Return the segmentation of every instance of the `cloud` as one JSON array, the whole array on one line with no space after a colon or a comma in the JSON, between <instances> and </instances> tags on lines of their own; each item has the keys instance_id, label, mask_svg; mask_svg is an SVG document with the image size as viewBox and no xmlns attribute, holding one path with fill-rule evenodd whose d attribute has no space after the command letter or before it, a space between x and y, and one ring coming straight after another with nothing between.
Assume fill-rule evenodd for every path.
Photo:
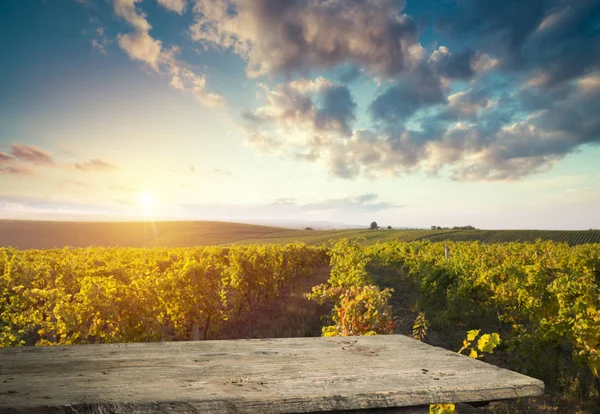
<instances>
[{"instance_id":1,"label":"cloud","mask_svg":"<svg viewBox=\"0 0 600 414\"><path fill-rule=\"evenodd\" d=\"M456 3L458 7L436 24L440 30L457 38L470 38L475 48L499 59L500 65L506 69L522 71L544 70L548 76L547 87L580 77L597 67L600 61L600 33L597 29L597 22L600 15L600 2L596 0L570 2L558 0L554 1L531 1L509 0L494 2L480 2L476 0L469 0Z\"/></svg>"},{"instance_id":2,"label":"cloud","mask_svg":"<svg viewBox=\"0 0 600 414\"><path fill-rule=\"evenodd\" d=\"M322 157L326 162L330 172L335 176L347 179L352 179L362 175L371 178L380 173L393 176L398 174L411 172L418 169L419 165L426 156L425 142L419 134L406 132L394 135L383 133L377 133L371 130L360 130L355 132L351 138L345 141L336 143L328 147L316 149L323 153Z\"/></svg>"},{"instance_id":3,"label":"cloud","mask_svg":"<svg viewBox=\"0 0 600 414\"><path fill-rule=\"evenodd\" d=\"M293 198L284 198L276 200L270 206L286 206L292 209L302 211L337 210L359 210L371 212L375 212L395 208L400 208L404 206L378 200L378 195L373 193L364 193L347 196L343 198L329 199L313 202L303 203Z\"/></svg>"},{"instance_id":4,"label":"cloud","mask_svg":"<svg viewBox=\"0 0 600 414\"><path fill-rule=\"evenodd\" d=\"M12 156L22 161L28 162L37 165L43 165L47 166L56 164L52 157L51 154L39 148L38 147L20 144L11 144L11 150Z\"/></svg>"},{"instance_id":5,"label":"cloud","mask_svg":"<svg viewBox=\"0 0 600 414\"><path fill-rule=\"evenodd\" d=\"M143 62L156 72L167 74L171 77L170 85L178 90L190 92L201 105L211 108L224 106L225 102L224 98L220 95L206 91L206 80L205 76L197 74L187 68L185 64L176 58L180 50L176 45L165 49L161 40L156 39L149 34L151 26L147 20L145 14L136 8L136 4L142 0L114 0L114 8L115 14L130 23L136 31L130 33L118 34L117 38L119 46L126 52L131 59ZM177 12L182 5L181 14L186 5L185 1L169 0L161 0L161 5Z\"/></svg>"},{"instance_id":6,"label":"cloud","mask_svg":"<svg viewBox=\"0 0 600 414\"><path fill-rule=\"evenodd\" d=\"M102 160L98 159L93 159L86 162L80 163L75 163L74 165L75 169L82 171L109 171L117 169L117 167Z\"/></svg>"},{"instance_id":7,"label":"cloud","mask_svg":"<svg viewBox=\"0 0 600 414\"><path fill-rule=\"evenodd\" d=\"M8 195L0 195L0 217L15 219L26 219L30 218L37 219L56 219L58 215L62 218L72 218L76 219L82 216L101 216L105 217L108 215L106 210L97 206L78 202L60 201L46 197L31 197Z\"/></svg>"},{"instance_id":8,"label":"cloud","mask_svg":"<svg viewBox=\"0 0 600 414\"><path fill-rule=\"evenodd\" d=\"M97 50L98 50L99 53L106 54L107 52L105 48L105 44L104 44L96 39L92 39L92 47Z\"/></svg>"},{"instance_id":9,"label":"cloud","mask_svg":"<svg viewBox=\"0 0 600 414\"><path fill-rule=\"evenodd\" d=\"M29 176L34 175L34 171L32 169L14 164L4 164L0 163L0 173L18 176Z\"/></svg>"},{"instance_id":10,"label":"cloud","mask_svg":"<svg viewBox=\"0 0 600 414\"><path fill-rule=\"evenodd\" d=\"M378 81L378 94L367 107L371 122L356 122L356 105L347 85L304 78L265 89L266 102L243 115L244 130L256 147L289 159L323 163L333 176L348 179L415 174L443 175L458 180L515 180L550 169L568 155L600 144L600 119L596 113L600 103L600 35L597 24L600 13L600 1L565 2L561 0L484 2L465 0L449 6L450 14L437 23L437 28L450 36L449 43L465 45L460 49L452 50L443 45L426 52L413 34L403 66L390 64L394 59L381 59L382 66L347 51L343 41L330 50L340 54L320 54L321 49L306 40L312 24L327 14L327 7L336 7L341 16L315 29L316 33L332 33L332 42L336 41L336 26L350 9L357 15L357 26L347 25L348 40L363 30L360 21L364 13L376 15L388 7L395 7L391 1L365 2L327 0L319 2L294 1L278 6L232 1L229 7L208 9L207 1L200 1L197 10L204 32L197 37L205 43L228 47L247 60L249 75L292 73L305 70L337 67L342 70L340 77L349 81L360 74ZM278 39L258 39L253 34L265 21L269 22L278 15ZM412 21L395 10L387 15L400 21ZM291 52L279 51L281 43L291 48ZM374 39L355 40L361 45ZM362 9L367 4L374 7L369 11ZM391 25L379 24L385 30ZM264 63L257 63L259 55Z\"/></svg>"},{"instance_id":11,"label":"cloud","mask_svg":"<svg viewBox=\"0 0 600 414\"><path fill-rule=\"evenodd\" d=\"M314 100L288 99L283 102L294 102L283 111L257 111L246 116L246 122L254 127L253 139L275 154L307 162L323 162L332 176L352 180L360 176L369 178L404 175L420 172L433 175L444 174L453 179L464 181L491 180L517 180L529 175L547 171L566 156L589 146L600 144L600 119L595 115L600 105L600 74L585 75L569 85L548 89L542 84L529 82L523 86L520 79L491 83L484 79L471 83L469 89L452 93L433 77L423 77L424 71L402 75L398 81L375 98L370 108L374 123L367 129L352 129L349 136L342 129L320 130L311 115L316 113ZM285 89L279 87L274 90L280 100Z\"/></svg>"},{"instance_id":12,"label":"cloud","mask_svg":"<svg viewBox=\"0 0 600 414\"><path fill-rule=\"evenodd\" d=\"M14 162L14 158L11 156L3 152L0 152L0 165L6 164L9 163Z\"/></svg>"},{"instance_id":13,"label":"cloud","mask_svg":"<svg viewBox=\"0 0 600 414\"><path fill-rule=\"evenodd\" d=\"M314 80L303 78L280 84L271 89L263 84L264 96L264 104L252 112L243 113L244 128L248 143L266 152L275 153L284 143L288 145L292 143L301 147L309 140L326 140L338 135L347 136L352 134L352 125L356 117L356 104L347 86L334 83L322 77L318 77ZM296 156L306 156L301 153Z\"/></svg>"},{"instance_id":14,"label":"cloud","mask_svg":"<svg viewBox=\"0 0 600 414\"><path fill-rule=\"evenodd\" d=\"M429 58L429 63L433 71L443 78L454 80L469 80L479 72L484 72L494 67L498 62L484 54L480 54L469 48L457 53L450 52L446 46L441 46L433 52Z\"/></svg>"},{"instance_id":15,"label":"cloud","mask_svg":"<svg viewBox=\"0 0 600 414\"><path fill-rule=\"evenodd\" d=\"M340 64L352 63L366 70L375 76L392 77L412 66L421 57L422 49L418 42L417 29L411 18L401 13L400 2L389 0L330 0L324 1L302 0L285 1L255 0L196 0L194 11L196 15L194 24L190 28L191 38L210 47L220 47L229 48L247 61L246 73L252 78L267 74L295 73L317 68L332 68Z\"/></svg>"},{"instance_id":16,"label":"cloud","mask_svg":"<svg viewBox=\"0 0 600 414\"><path fill-rule=\"evenodd\" d=\"M186 0L157 0L159 5L160 5L166 9L174 12L180 15L182 15L186 9L187 5L187 4Z\"/></svg>"},{"instance_id":17,"label":"cloud","mask_svg":"<svg viewBox=\"0 0 600 414\"><path fill-rule=\"evenodd\" d=\"M345 197L310 201L303 201L293 198L281 198L265 204L249 204L241 205L219 204L201 204L183 203L179 204L179 215L205 219L221 219L225 217L229 220L278 219L291 220L305 220L309 219L342 221L347 220L355 220L357 215L370 216L375 213L402 208L406 206L382 200L377 194L367 193L365 194L356 194Z\"/></svg>"},{"instance_id":18,"label":"cloud","mask_svg":"<svg viewBox=\"0 0 600 414\"><path fill-rule=\"evenodd\" d=\"M257 132L249 132L246 137L246 142L251 146L258 149L264 153L269 154L277 154L284 145L283 141L268 134L261 133Z\"/></svg>"},{"instance_id":19,"label":"cloud","mask_svg":"<svg viewBox=\"0 0 600 414\"><path fill-rule=\"evenodd\" d=\"M318 130L337 130L346 135L351 135L351 125L355 118L356 105L348 88L344 85L332 86L324 90L321 95L321 107L317 109L315 120L315 125Z\"/></svg>"},{"instance_id":20,"label":"cloud","mask_svg":"<svg viewBox=\"0 0 600 414\"><path fill-rule=\"evenodd\" d=\"M173 67L172 70L174 74L172 83L177 82L176 89L190 90L195 99L205 107L212 108L225 106L225 99L220 95L206 91L206 80L205 76L196 74L186 68L181 69L177 67ZM190 85L186 88L185 83Z\"/></svg>"},{"instance_id":21,"label":"cloud","mask_svg":"<svg viewBox=\"0 0 600 414\"><path fill-rule=\"evenodd\" d=\"M114 11L117 16L122 18L126 21L138 32L148 32L151 28L151 26L147 20L145 14L137 10L136 3L141 3L143 0L114 0Z\"/></svg>"},{"instance_id":22,"label":"cloud","mask_svg":"<svg viewBox=\"0 0 600 414\"><path fill-rule=\"evenodd\" d=\"M382 121L395 126L401 125L420 108L433 105L446 103L447 99L440 78L432 73L426 66L413 72L403 75L397 83L375 98L371 104L369 109L372 116L376 121Z\"/></svg>"},{"instance_id":23,"label":"cloud","mask_svg":"<svg viewBox=\"0 0 600 414\"><path fill-rule=\"evenodd\" d=\"M139 31L134 33L120 34L117 37L119 46L128 54L131 59L142 61L147 64L153 69L158 72L159 70L159 61L161 57L162 42L153 38L146 31Z\"/></svg>"},{"instance_id":24,"label":"cloud","mask_svg":"<svg viewBox=\"0 0 600 414\"><path fill-rule=\"evenodd\" d=\"M92 47L102 54L107 54L106 47L112 43L112 42L108 37L105 32L105 27L97 26L94 30L94 38L91 39ZM90 19L90 23L97 23L97 19Z\"/></svg>"},{"instance_id":25,"label":"cloud","mask_svg":"<svg viewBox=\"0 0 600 414\"><path fill-rule=\"evenodd\" d=\"M355 66L352 66L349 68L344 69L339 76L339 81L343 84L348 84L360 77L362 73L359 68Z\"/></svg>"}]
</instances>

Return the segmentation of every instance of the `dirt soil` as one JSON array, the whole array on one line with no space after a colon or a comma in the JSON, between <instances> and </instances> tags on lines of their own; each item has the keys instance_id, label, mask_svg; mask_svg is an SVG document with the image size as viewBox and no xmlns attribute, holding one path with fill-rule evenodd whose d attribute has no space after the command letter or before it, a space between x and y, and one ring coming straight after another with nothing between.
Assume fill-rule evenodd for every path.
<instances>
[{"instance_id":1,"label":"dirt soil","mask_svg":"<svg viewBox=\"0 0 600 414\"><path fill-rule=\"evenodd\" d=\"M311 277L299 281L294 285L288 285L283 287L278 298L270 303L265 303L250 311L243 312L238 319L229 321L220 328L217 335L207 339L243 339L266 338L303 337L317 337L321 335L321 329L323 325L322 316L330 314L331 306L318 304L305 298L305 294L311 292L313 286L326 282L329 277L329 266L316 267Z\"/></svg>"}]
</instances>

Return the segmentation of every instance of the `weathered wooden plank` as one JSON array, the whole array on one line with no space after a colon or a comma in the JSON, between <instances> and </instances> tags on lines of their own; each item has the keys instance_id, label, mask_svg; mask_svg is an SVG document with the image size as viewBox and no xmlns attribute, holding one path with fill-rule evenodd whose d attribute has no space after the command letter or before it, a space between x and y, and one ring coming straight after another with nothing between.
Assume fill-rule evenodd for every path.
<instances>
[{"instance_id":1,"label":"weathered wooden plank","mask_svg":"<svg viewBox=\"0 0 600 414\"><path fill-rule=\"evenodd\" d=\"M540 395L545 387L541 381L442 349L430 346L401 335L364 337L298 338L251 340L186 342L9 348L0 350L0 412L86 413L227 412L251 413L260 412L287 413L420 406L432 403L482 401Z\"/></svg>"}]
</instances>

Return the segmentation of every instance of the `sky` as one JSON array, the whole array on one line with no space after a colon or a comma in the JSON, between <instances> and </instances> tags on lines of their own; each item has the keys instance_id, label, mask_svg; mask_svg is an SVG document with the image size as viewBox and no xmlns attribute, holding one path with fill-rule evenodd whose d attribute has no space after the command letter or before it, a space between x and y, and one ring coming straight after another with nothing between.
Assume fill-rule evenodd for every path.
<instances>
[{"instance_id":1,"label":"sky","mask_svg":"<svg viewBox=\"0 0 600 414\"><path fill-rule=\"evenodd\" d=\"M368 226L374 220L384 227L473 226L484 229L600 229L600 0L485 0L50 0L4 0L0 8L0 218L54 220L188 220L327 222Z\"/></svg>"}]
</instances>

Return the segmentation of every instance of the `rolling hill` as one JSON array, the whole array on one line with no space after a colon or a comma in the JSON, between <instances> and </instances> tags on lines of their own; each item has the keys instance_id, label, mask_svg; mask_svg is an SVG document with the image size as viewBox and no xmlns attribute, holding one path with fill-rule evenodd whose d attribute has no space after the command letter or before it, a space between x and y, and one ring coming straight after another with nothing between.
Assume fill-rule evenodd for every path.
<instances>
[{"instance_id":1,"label":"rolling hill","mask_svg":"<svg viewBox=\"0 0 600 414\"><path fill-rule=\"evenodd\" d=\"M318 244L343 238L363 238L367 244L392 240L409 241L421 240L442 241L473 241L478 240L484 243L531 242L539 239L566 242L572 245L588 243L600 243L600 230L576 231L534 230L372 230L364 229L325 230L295 230L276 227L237 223L202 221L176 221L149 223L141 222L72 222L0 220L0 247L10 246L20 249L37 249L58 248L66 246L77 247L100 246L147 247L181 247L199 245L271 243L282 244L296 242L303 242L309 244Z\"/></svg>"}]
</instances>

